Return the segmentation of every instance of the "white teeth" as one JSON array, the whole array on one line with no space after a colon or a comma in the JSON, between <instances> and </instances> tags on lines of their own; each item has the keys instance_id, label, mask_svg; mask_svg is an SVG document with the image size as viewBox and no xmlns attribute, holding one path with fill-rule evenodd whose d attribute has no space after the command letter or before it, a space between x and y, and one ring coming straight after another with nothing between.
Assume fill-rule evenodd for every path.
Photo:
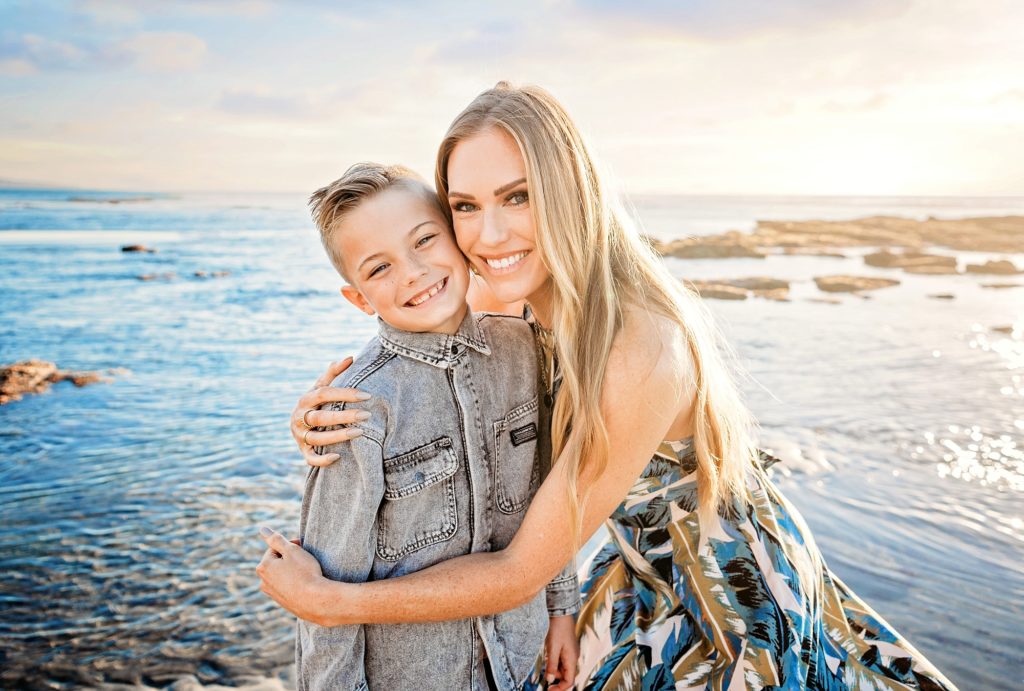
<instances>
[{"instance_id":1,"label":"white teeth","mask_svg":"<svg viewBox=\"0 0 1024 691\"><path fill-rule=\"evenodd\" d=\"M410 300L409 303L414 306L418 306L438 293L443 288L445 280L442 280L423 293Z\"/></svg>"},{"instance_id":2,"label":"white teeth","mask_svg":"<svg viewBox=\"0 0 1024 691\"><path fill-rule=\"evenodd\" d=\"M529 252L522 252L497 260L487 259L487 264L494 269L500 269L507 268L520 262Z\"/></svg>"}]
</instances>

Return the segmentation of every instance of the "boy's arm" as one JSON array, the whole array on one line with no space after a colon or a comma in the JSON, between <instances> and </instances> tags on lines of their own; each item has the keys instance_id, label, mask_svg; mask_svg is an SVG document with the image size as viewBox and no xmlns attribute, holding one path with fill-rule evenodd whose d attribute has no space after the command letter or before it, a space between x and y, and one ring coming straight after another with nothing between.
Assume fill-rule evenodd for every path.
<instances>
[{"instance_id":1,"label":"boy's arm","mask_svg":"<svg viewBox=\"0 0 1024 691\"><path fill-rule=\"evenodd\" d=\"M383 499L383 454L381 445L368 435L317 450L321 453L337 453L342 458L330 467L312 469L306 491L314 493L308 503L302 546L320 561L324 575L331 580L353 583L366 582L370 577L375 554L378 509ZM327 627L308 625L299 629L300 674L311 688L359 688L365 681L365 643L363 627L358 625Z\"/></svg>"}]
</instances>

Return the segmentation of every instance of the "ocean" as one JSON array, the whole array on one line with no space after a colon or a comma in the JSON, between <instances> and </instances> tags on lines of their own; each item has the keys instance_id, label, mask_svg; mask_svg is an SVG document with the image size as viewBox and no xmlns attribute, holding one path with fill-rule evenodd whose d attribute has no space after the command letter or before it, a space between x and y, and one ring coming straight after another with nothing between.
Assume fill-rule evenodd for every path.
<instances>
[{"instance_id":1,"label":"ocean","mask_svg":"<svg viewBox=\"0 0 1024 691\"><path fill-rule=\"evenodd\" d=\"M305 467L288 433L289 411L329 361L354 353L374 331L374 321L345 304L299 194L159 194L0 189L0 364L38 357L72 370L122 369L109 382L78 388L66 383L0 408L0 681L5 688L75 688L106 685L165 686L191 674L202 684L289 686L294 621L259 592L254 568L263 550L258 524L295 534ZM978 275L929 276L865 266L858 247L842 257L772 256L765 259L665 260L679 278L777 277L791 281L791 301L707 301L745 370L742 389L762 428L761 445L784 459L775 480L806 518L830 567L963 689L1003 689L1024 685L1020 624L1024 605L1024 288L987 289ZM753 228L756 220L851 219L882 214L925 219L1024 214L1024 198L766 197L637 197L633 203L646 232L661 239ZM830 273L898 278L901 285L824 303L812 279ZM956 251L961 262L1006 257L1024 268L1024 256ZM155 253L121 253L127 243L152 246Z\"/></svg>"}]
</instances>

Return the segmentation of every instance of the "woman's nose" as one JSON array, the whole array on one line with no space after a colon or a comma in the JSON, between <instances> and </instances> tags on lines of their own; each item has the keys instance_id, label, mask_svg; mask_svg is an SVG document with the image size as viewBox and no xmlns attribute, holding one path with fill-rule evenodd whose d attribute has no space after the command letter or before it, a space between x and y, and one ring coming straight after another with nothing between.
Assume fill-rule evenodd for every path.
<instances>
[{"instance_id":1,"label":"woman's nose","mask_svg":"<svg viewBox=\"0 0 1024 691\"><path fill-rule=\"evenodd\" d=\"M481 243L487 246L498 247L504 243L509 239L510 234L507 227L498 210L487 210L483 215L483 220L480 238Z\"/></svg>"}]
</instances>

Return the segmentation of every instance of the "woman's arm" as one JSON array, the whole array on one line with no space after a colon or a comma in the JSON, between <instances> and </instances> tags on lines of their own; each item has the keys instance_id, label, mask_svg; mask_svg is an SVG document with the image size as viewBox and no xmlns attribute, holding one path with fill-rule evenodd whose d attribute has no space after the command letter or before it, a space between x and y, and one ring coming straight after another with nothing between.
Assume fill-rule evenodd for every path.
<instances>
[{"instance_id":1,"label":"woman's arm","mask_svg":"<svg viewBox=\"0 0 1024 691\"><path fill-rule=\"evenodd\" d=\"M283 553L283 558L266 557L261 561L263 589L280 604L300 617L311 616L320 624L424 622L471 617L504 611L527 603L570 561L574 551L564 471L565 461L562 457L539 489L515 537L505 550L462 556L406 576L363 584L338 583L320 577L314 560L277 535L268 540L268 554ZM609 434L609 464L601 476L580 478L592 489L583 514L582 537L588 538L618 506L661 443L678 414L694 400L688 353L675 326L662 318L645 315L629 317L610 354L600 403Z\"/></svg>"},{"instance_id":2,"label":"woman's arm","mask_svg":"<svg viewBox=\"0 0 1024 691\"><path fill-rule=\"evenodd\" d=\"M332 387L332 382L352 364L352 358L348 357L341 361L335 362L314 382L313 387L299 399L290 416L290 431L309 466L327 466L339 459L338 453L316 454L313 447L323 447L351 440L357 430L345 427L328 431L316 431L311 428L328 428L351 424L355 421L353 417L358 411L345 410L341 411L319 410L321 406L332 402L355 403L367 399L364 394L354 389ZM479 276L472 274L467 300L474 311L488 311L518 316L522 316L524 302L502 303Z\"/></svg>"}]
</instances>

